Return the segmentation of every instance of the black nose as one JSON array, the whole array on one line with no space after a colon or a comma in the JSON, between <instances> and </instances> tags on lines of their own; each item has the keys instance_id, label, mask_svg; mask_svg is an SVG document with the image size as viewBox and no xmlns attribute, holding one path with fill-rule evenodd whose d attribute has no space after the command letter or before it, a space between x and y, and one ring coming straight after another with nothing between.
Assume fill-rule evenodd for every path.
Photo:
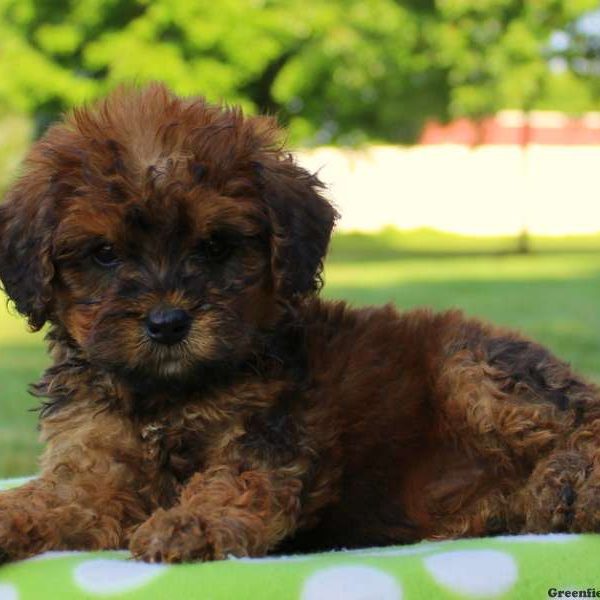
<instances>
[{"instance_id":1,"label":"black nose","mask_svg":"<svg viewBox=\"0 0 600 600\"><path fill-rule=\"evenodd\" d=\"M179 309L155 309L148 316L146 322L146 329L149 337L155 342L167 345L173 345L183 340L186 336L190 329L191 323L191 317L186 311Z\"/></svg>"}]
</instances>

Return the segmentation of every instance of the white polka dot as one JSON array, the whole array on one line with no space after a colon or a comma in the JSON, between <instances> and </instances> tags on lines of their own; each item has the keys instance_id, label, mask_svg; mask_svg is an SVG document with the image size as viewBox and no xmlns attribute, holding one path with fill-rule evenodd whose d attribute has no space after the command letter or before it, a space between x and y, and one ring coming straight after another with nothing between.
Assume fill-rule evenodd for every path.
<instances>
[{"instance_id":1,"label":"white polka dot","mask_svg":"<svg viewBox=\"0 0 600 600\"><path fill-rule=\"evenodd\" d=\"M20 477L14 478L4 479L0 480L0 490L7 490L16 487L20 486L34 479L34 477Z\"/></svg>"},{"instance_id":2,"label":"white polka dot","mask_svg":"<svg viewBox=\"0 0 600 600\"><path fill-rule=\"evenodd\" d=\"M369 567L348 565L323 569L311 575L305 583L302 594L302 600L399 600L403 597L400 586L394 578L381 570Z\"/></svg>"},{"instance_id":3,"label":"white polka dot","mask_svg":"<svg viewBox=\"0 0 600 600\"><path fill-rule=\"evenodd\" d=\"M496 550L459 550L432 555L423 560L426 568L438 583L455 593L467 596L492 597L507 592L517 581L518 571L516 563L510 555Z\"/></svg>"},{"instance_id":4,"label":"white polka dot","mask_svg":"<svg viewBox=\"0 0 600 600\"><path fill-rule=\"evenodd\" d=\"M141 586L149 582L167 570L168 566L128 561L105 559L96 559L83 562L74 569L74 581L85 591L90 593L107 594L124 592Z\"/></svg>"},{"instance_id":5,"label":"white polka dot","mask_svg":"<svg viewBox=\"0 0 600 600\"><path fill-rule=\"evenodd\" d=\"M13 586L9 584L0 584L0 600L18 600L19 595L18 594L17 589Z\"/></svg>"},{"instance_id":6,"label":"white polka dot","mask_svg":"<svg viewBox=\"0 0 600 600\"><path fill-rule=\"evenodd\" d=\"M496 536L489 541L497 541L495 540L523 543L545 543L549 542L554 543L559 543L572 542L581 539L581 536L577 534L557 533L551 534L534 534L510 535Z\"/></svg>"}]
</instances>

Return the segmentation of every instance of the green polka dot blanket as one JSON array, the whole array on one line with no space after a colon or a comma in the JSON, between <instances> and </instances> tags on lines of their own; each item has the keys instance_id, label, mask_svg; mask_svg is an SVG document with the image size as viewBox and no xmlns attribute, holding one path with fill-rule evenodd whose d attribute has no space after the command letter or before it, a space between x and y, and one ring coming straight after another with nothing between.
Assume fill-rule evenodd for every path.
<instances>
[{"instance_id":1,"label":"green polka dot blanket","mask_svg":"<svg viewBox=\"0 0 600 600\"><path fill-rule=\"evenodd\" d=\"M0 600L13 600L121 598L126 599L287 600L373 600L487 598L539 599L546 598L600 597L600 535L545 535L502 536L492 538L420 543L415 545L256 559L231 559L213 563L174 565L148 564L132 561L126 552L49 552L27 560L0 566ZM2 483L4 488L18 484L18 479Z\"/></svg>"}]
</instances>

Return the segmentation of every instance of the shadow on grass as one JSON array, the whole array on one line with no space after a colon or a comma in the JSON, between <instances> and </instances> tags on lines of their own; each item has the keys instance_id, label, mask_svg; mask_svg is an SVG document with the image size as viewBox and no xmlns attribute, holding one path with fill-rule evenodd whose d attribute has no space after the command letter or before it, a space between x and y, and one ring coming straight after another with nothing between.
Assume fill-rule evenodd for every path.
<instances>
[{"instance_id":1,"label":"shadow on grass","mask_svg":"<svg viewBox=\"0 0 600 600\"><path fill-rule=\"evenodd\" d=\"M479 238L446 233L430 230L401 231L393 229L387 229L375 234L353 233L339 233L333 236L328 262L334 263L384 261L420 258L452 259L459 257L478 257L515 256L524 254L520 248L520 238L508 236L486 237ZM542 238L534 237L530 238L528 256L542 255L579 254L600 253L600 234L586 236L548 237Z\"/></svg>"}]
</instances>

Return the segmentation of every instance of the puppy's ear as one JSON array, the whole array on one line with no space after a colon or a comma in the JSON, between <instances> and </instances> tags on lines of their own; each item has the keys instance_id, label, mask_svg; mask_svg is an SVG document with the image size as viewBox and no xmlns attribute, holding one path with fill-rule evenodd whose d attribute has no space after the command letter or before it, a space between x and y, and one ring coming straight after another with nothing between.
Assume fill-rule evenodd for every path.
<instances>
[{"instance_id":1,"label":"puppy's ear","mask_svg":"<svg viewBox=\"0 0 600 600\"><path fill-rule=\"evenodd\" d=\"M276 290L285 298L313 293L318 290L321 284L322 261L326 253L334 224L338 215L335 209L321 194L324 186L317 177L298 166L290 155L276 155L256 164L263 198L267 206L271 223L271 264Z\"/></svg>"},{"instance_id":2,"label":"puppy's ear","mask_svg":"<svg viewBox=\"0 0 600 600\"><path fill-rule=\"evenodd\" d=\"M0 280L4 290L19 312L28 318L32 330L39 330L47 320L52 298L51 282L54 276L54 269L51 258L51 247L53 224L47 190L49 186L47 182L35 177L35 173L30 172L13 186L7 195L4 203L0 205Z\"/></svg>"}]
</instances>

